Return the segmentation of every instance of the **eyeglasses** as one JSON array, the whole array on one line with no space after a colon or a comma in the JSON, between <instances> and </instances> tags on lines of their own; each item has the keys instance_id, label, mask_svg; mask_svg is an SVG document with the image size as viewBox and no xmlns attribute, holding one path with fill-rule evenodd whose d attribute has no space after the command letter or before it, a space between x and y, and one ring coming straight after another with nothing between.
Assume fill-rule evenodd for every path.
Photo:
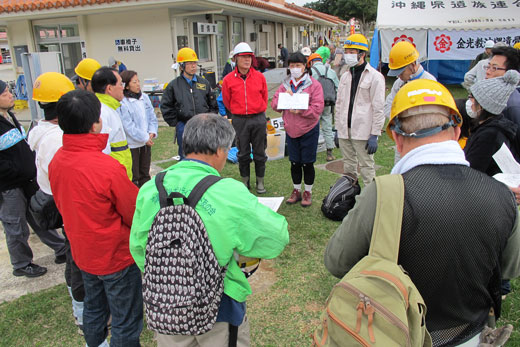
<instances>
[{"instance_id":1,"label":"eyeglasses","mask_svg":"<svg viewBox=\"0 0 520 347\"><path fill-rule=\"evenodd\" d=\"M473 95L471 94L469 94L468 97L468 99L474 99Z\"/></svg>"},{"instance_id":2,"label":"eyeglasses","mask_svg":"<svg viewBox=\"0 0 520 347\"><path fill-rule=\"evenodd\" d=\"M498 70L506 71L508 69L504 68L501 68L496 66L486 65L484 67L485 70L491 70L492 72L496 72Z\"/></svg>"}]
</instances>

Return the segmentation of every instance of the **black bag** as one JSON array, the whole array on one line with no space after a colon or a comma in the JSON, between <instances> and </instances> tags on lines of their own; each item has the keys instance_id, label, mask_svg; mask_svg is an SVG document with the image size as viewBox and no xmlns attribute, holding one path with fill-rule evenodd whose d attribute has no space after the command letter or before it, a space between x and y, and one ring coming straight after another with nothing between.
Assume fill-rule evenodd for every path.
<instances>
[{"instance_id":1,"label":"black bag","mask_svg":"<svg viewBox=\"0 0 520 347\"><path fill-rule=\"evenodd\" d=\"M335 105L336 101L336 88L334 83L332 79L330 79L327 75L329 68L327 67L324 75L321 75L315 67L311 67L316 73L318 76L317 80L319 81L322 86L324 98L324 105L327 106Z\"/></svg>"},{"instance_id":2,"label":"black bag","mask_svg":"<svg viewBox=\"0 0 520 347\"><path fill-rule=\"evenodd\" d=\"M42 230L46 230L60 228L63 226L63 222L62 217L59 211L56 206L53 196L45 193L40 189L31 197L29 205L29 211L33 217L35 221Z\"/></svg>"},{"instance_id":3,"label":"black bag","mask_svg":"<svg viewBox=\"0 0 520 347\"><path fill-rule=\"evenodd\" d=\"M333 186L331 187L329 192L323 201L321 208L324 215L331 220L340 221L347 215L349 210L352 209L355 203L355 196L359 194L361 190L357 180L349 176L346 175L339 178Z\"/></svg>"}]
</instances>

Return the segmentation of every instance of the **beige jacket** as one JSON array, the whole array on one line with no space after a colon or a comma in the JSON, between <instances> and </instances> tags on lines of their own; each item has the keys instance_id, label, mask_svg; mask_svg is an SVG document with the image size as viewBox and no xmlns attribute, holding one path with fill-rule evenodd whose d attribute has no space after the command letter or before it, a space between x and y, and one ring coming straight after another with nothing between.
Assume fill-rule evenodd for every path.
<instances>
[{"instance_id":1,"label":"beige jacket","mask_svg":"<svg viewBox=\"0 0 520 347\"><path fill-rule=\"evenodd\" d=\"M351 138L355 140L367 140L372 135L381 135L381 131L384 125L385 119L383 111L385 99L385 81L383 75L367 64L361 76L354 100L354 104L352 112L351 129ZM352 81L352 75L349 69L341 77L337 97L335 117L335 125L339 138L344 139L348 139L348 113L350 101L350 93Z\"/></svg>"}]
</instances>

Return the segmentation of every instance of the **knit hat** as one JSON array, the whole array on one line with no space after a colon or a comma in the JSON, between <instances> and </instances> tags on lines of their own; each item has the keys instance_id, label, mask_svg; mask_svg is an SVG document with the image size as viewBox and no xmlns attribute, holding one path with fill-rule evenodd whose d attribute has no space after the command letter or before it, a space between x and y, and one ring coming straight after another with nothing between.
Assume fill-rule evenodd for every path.
<instances>
[{"instance_id":1,"label":"knit hat","mask_svg":"<svg viewBox=\"0 0 520 347\"><path fill-rule=\"evenodd\" d=\"M6 82L2 81L1 79L0 82L0 94L2 94L5 90L7 87L7 86Z\"/></svg>"},{"instance_id":2,"label":"knit hat","mask_svg":"<svg viewBox=\"0 0 520 347\"><path fill-rule=\"evenodd\" d=\"M497 115L501 114L506 107L508 99L515 89L520 80L520 73L515 70L508 70L503 76L479 81L470 88L471 93L481 107L492 114Z\"/></svg>"}]
</instances>

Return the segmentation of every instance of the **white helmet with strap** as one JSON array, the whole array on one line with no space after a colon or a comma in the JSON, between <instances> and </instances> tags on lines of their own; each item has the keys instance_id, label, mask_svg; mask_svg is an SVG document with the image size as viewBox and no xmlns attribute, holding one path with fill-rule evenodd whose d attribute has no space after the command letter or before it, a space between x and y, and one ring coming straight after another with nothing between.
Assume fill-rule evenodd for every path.
<instances>
[{"instance_id":1,"label":"white helmet with strap","mask_svg":"<svg viewBox=\"0 0 520 347\"><path fill-rule=\"evenodd\" d=\"M253 55L253 51L247 42L240 42L240 43L236 45L233 51L233 55L235 56L240 55Z\"/></svg>"}]
</instances>

